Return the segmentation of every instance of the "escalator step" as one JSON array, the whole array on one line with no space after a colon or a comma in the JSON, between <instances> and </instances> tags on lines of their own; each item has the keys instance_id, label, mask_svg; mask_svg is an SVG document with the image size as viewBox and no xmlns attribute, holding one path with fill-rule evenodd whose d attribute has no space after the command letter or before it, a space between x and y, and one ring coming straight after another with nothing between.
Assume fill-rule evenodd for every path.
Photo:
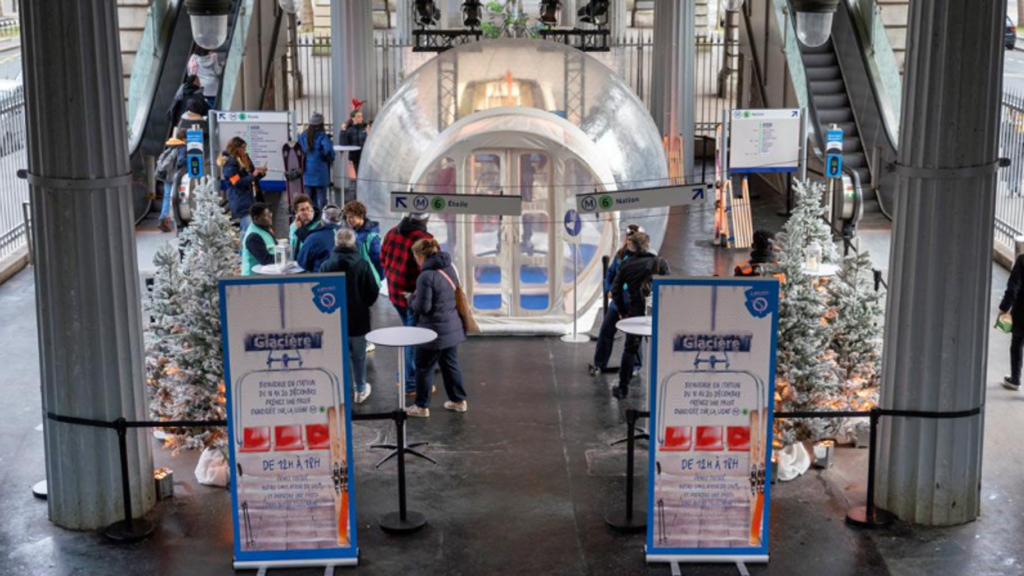
<instances>
[{"instance_id":1,"label":"escalator step","mask_svg":"<svg viewBox=\"0 0 1024 576\"><path fill-rule=\"evenodd\" d=\"M836 66L838 63L836 56L833 52L825 52L827 53L807 54L802 55L806 67L827 67Z\"/></svg>"},{"instance_id":2,"label":"escalator step","mask_svg":"<svg viewBox=\"0 0 1024 576\"><path fill-rule=\"evenodd\" d=\"M812 92L816 95L835 94L839 94L846 95L845 85L841 79L836 79L832 80L822 80L816 81L812 80L810 83Z\"/></svg>"},{"instance_id":3,"label":"escalator step","mask_svg":"<svg viewBox=\"0 0 1024 576\"><path fill-rule=\"evenodd\" d=\"M866 167L861 168L854 168L860 178L861 182L861 186L866 189L867 187L871 185L871 175L870 170Z\"/></svg>"},{"instance_id":4,"label":"escalator step","mask_svg":"<svg viewBox=\"0 0 1024 576\"><path fill-rule=\"evenodd\" d=\"M836 66L829 66L827 67L810 67L806 68L807 78L812 81L831 80L842 80L841 70Z\"/></svg>"},{"instance_id":5,"label":"escalator step","mask_svg":"<svg viewBox=\"0 0 1024 576\"><path fill-rule=\"evenodd\" d=\"M863 147L860 138L856 136L852 137L848 136L844 136L843 145L843 154L851 154L860 152L863 153Z\"/></svg>"},{"instance_id":6,"label":"escalator step","mask_svg":"<svg viewBox=\"0 0 1024 576\"><path fill-rule=\"evenodd\" d=\"M857 153L845 154L843 156L843 163L850 168L859 169L863 168L863 169L867 170L867 162L863 152L855 152Z\"/></svg>"},{"instance_id":7,"label":"escalator step","mask_svg":"<svg viewBox=\"0 0 1024 576\"><path fill-rule=\"evenodd\" d=\"M818 119L821 123L829 124L836 123L844 123L853 121L853 114L851 108L838 108L832 109L828 108L824 109L819 108L817 113Z\"/></svg>"},{"instance_id":8,"label":"escalator step","mask_svg":"<svg viewBox=\"0 0 1024 576\"><path fill-rule=\"evenodd\" d=\"M849 108L850 104L847 95L842 93L834 94L820 94L814 93L813 98L815 106L819 109Z\"/></svg>"}]
</instances>

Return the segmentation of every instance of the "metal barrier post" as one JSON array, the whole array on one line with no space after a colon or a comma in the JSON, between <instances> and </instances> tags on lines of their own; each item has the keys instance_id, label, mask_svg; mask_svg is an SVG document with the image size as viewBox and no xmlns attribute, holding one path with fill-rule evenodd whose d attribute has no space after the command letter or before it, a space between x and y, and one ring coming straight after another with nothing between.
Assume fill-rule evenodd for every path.
<instances>
[{"instance_id":1,"label":"metal barrier post","mask_svg":"<svg viewBox=\"0 0 1024 576\"><path fill-rule=\"evenodd\" d=\"M868 528L884 527L892 523L894 518L891 514L883 510L876 509L874 501L875 484L877 428L881 414L881 410L878 406L871 408L869 418L870 432L869 458L867 488L867 499L866 506L859 506L851 508L847 515L847 522L856 526Z\"/></svg>"}]
</instances>

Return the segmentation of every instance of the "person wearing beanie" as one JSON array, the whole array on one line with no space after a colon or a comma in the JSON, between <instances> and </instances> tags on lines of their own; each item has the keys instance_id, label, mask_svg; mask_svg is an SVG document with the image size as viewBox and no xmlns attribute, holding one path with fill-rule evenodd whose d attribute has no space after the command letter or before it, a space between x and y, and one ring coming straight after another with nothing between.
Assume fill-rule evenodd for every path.
<instances>
[{"instance_id":1,"label":"person wearing beanie","mask_svg":"<svg viewBox=\"0 0 1024 576\"><path fill-rule=\"evenodd\" d=\"M762 276L766 275L765 266L776 262L773 246L774 238L774 233L764 230L758 230L753 233L752 248L749 260L736 266L734 270L734 276L741 277Z\"/></svg>"},{"instance_id":2,"label":"person wearing beanie","mask_svg":"<svg viewBox=\"0 0 1024 576\"><path fill-rule=\"evenodd\" d=\"M387 232L382 243L380 259L386 277L390 301L405 326L417 326L416 314L411 310L405 294L414 292L420 271L420 267L413 255L412 248L419 240L434 238L427 230L428 213L412 213L402 219L398 226ZM416 390L415 347L405 347L405 365L406 371L404 383L407 396L415 396Z\"/></svg>"},{"instance_id":3,"label":"person wearing beanie","mask_svg":"<svg viewBox=\"0 0 1024 576\"><path fill-rule=\"evenodd\" d=\"M299 144L305 159L305 166L303 178L307 193L312 198L314 208L318 210L323 209L327 202L327 193L330 182L330 168L335 159L335 154L330 136L325 132L323 115L315 111L311 116L306 130L299 137Z\"/></svg>"},{"instance_id":4,"label":"person wearing beanie","mask_svg":"<svg viewBox=\"0 0 1024 576\"><path fill-rule=\"evenodd\" d=\"M319 227L308 233L298 253L296 261L306 272L315 272L319 271L321 264L329 259L335 247L335 233L340 228L343 221L342 209L335 205L331 204L324 207Z\"/></svg>"},{"instance_id":5,"label":"person wearing beanie","mask_svg":"<svg viewBox=\"0 0 1024 576\"><path fill-rule=\"evenodd\" d=\"M186 159L186 143L184 139L184 130L175 130L174 136L165 142L165 148L158 159L156 167L158 178L164 183L164 190L159 221L159 229L164 232L171 232L172 201L174 190L174 185L178 172L185 167Z\"/></svg>"}]
</instances>

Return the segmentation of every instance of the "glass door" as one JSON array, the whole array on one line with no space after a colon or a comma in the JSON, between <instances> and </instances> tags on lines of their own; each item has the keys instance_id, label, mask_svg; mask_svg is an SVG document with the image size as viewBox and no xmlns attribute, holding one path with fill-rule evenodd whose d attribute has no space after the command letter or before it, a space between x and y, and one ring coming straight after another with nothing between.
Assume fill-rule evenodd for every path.
<instances>
[{"instance_id":1,"label":"glass door","mask_svg":"<svg viewBox=\"0 0 1024 576\"><path fill-rule=\"evenodd\" d=\"M556 264L555 230L553 222L555 218L553 181L554 163L548 153L537 151L516 150L511 153L517 189L522 196L522 215L513 223L516 245L513 251L514 289L513 314L517 316L535 316L547 314L554 304Z\"/></svg>"},{"instance_id":2,"label":"glass door","mask_svg":"<svg viewBox=\"0 0 1024 576\"><path fill-rule=\"evenodd\" d=\"M469 296L476 312L492 316L506 316L510 314L511 288L509 255L507 249L509 231L499 216L471 215L463 220L463 237L467 239L466 248ZM508 182L508 169L507 152L503 150L476 150L467 157L465 170L468 193L479 195L500 195L504 193L503 183Z\"/></svg>"}]
</instances>

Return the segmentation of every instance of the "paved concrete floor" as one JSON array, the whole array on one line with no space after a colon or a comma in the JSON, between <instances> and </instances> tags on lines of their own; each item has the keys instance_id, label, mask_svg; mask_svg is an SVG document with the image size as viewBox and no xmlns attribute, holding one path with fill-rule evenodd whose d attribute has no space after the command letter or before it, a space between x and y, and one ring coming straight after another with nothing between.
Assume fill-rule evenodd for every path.
<instances>
[{"instance_id":1,"label":"paved concrete floor","mask_svg":"<svg viewBox=\"0 0 1024 576\"><path fill-rule=\"evenodd\" d=\"M643 564L643 536L622 536L606 529L603 514L623 502L625 453L608 442L624 434L624 404L610 399L608 378L590 378L585 370L593 345L571 345L552 338L489 338L472 340L459 349L470 397L470 413L461 416L436 409L429 420L410 422L409 438L431 442L428 452L440 461L438 467L419 461L409 463L410 507L428 515L428 528L404 539L383 534L375 525L378 515L397 509L395 465L373 468L380 455L367 446L392 432L382 423L358 423L355 427L358 530L361 546L361 572L372 574L494 574L597 575L670 574L668 567ZM0 287L0 389L6 410L0 424L0 574L53 575L113 573L199 576L230 573L231 527L228 491L198 485L191 474L198 454L156 449L156 462L174 468L176 498L160 503L150 516L160 527L152 539L128 546L112 545L95 533L63 531L46 521L46 503L32 498L28 487L44 475L40 413L34 289L31 268ZM927 529L903 524L873 533L852 529L842 522L846 508L864 502L867 450L840 449L835 468L814 472L773 488L770 565L750 567L753 574L804 575L1012 575L1024 573L1016 537L1024 528L1024 476L1019 462L1024 453L1015 431L1024 396L1003 390L996 382L1006 368L1008 337L992 333L985 450L984 515L978 522L952 529ZM703 232L710 229L710 212L674 214L663 254L680 274L728 274L742 254L708 248ZM370 381L378 384L362 412L389 410L395 404L395 391L384 384L396 368L394 356L383 351L372 354ZM754 201L758 226L779 227L777 197ZM145 231L140 234L140 261L146 269L146 257L167 237ZM735 574L729 566L697 566L684 568L686 574ZM397 324L397 316L384 304L375 312L379 324ZM1008 274L993 268L994 297L1000 294ZM629 403L639 406L643 393L635 387ZM883 235L871 239L872 249L886 247ZM642 499L644 466L637 463L641 479L636 493ZM287 571L296 574L318 574L310 569Z\"/></svg>"}]
</instances>

